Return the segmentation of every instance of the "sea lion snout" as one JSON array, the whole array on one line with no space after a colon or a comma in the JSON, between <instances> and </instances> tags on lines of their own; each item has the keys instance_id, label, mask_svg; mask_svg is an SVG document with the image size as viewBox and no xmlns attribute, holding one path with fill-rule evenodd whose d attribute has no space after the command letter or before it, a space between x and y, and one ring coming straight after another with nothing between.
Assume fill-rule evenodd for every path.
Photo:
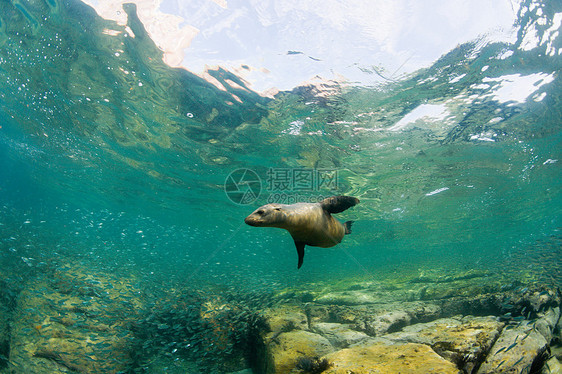
<instances>
[{"instance_id":1,"label":"sea lion snout","mask_svg":"<svg viewBox=\"0 0 562 374\"><path fill-rule=\"evenodd\" d=\"M259 222L258 224L256 217L255 218L254 214L252 214L245 218L244 222L249 225L252 226L259 226Z\"/></svg>"},{"instance_id":2,"label":"sea lion snout","mask_svg":"<svg viewBox=\"0 0 562 374\"><path fill-rule=\"evenodd\" d=\"M251 226L261 226L264 222L263 218L265 214L265 210L262 206L245 218L245 223Z\"/></svg>"}]
</instances>

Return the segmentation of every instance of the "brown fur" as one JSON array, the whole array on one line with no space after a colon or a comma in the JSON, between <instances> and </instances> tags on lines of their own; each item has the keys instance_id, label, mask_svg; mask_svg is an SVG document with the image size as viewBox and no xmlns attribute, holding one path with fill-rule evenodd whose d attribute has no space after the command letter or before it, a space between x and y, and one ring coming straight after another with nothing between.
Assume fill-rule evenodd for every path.
<instances>
[{"instance_id":1,"label":"brown fur","mask_svg":"<svg viewBox=\"0 0 562 374\"><path fill-rule=\"evenodd\" d=\"M261 227L275 227L285 229L290 233L295 242L299 256L299 268L304 254L304 245L320 247L331 247L341 242L345 234L349 232L350 223L343 224L334 218L328 211L340 212L358 203L359 199L343 196L338 196L326 199L319 203L300 203L288 205L284 204L267 204L257 209L245 219L245 223L252 226Z\"/></svg>"}]
</instances>

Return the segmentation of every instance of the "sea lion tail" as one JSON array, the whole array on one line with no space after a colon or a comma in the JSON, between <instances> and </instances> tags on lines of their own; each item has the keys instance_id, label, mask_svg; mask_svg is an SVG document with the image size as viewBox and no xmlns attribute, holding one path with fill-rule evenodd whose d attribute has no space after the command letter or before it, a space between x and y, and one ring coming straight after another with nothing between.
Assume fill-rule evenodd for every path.
<instances>
[{"instance_id":1,"label":"sea lion tail","mask_svg":"<svg viewBox=\"0 0 562 374\"><path fill-rule=\"evenodd\" d=\"M333 196L320 201L321 206L326 212L331 213L338 213L342 212L351 207L356 205L360 202L357 198L349 196Z\"/></svg>"},{"instance_id":2,"label":"sea lion tail","mask_svg":"<svg viewBox=\"0 0 562 374\"><path fill-rule=\"evenodd\" d=\"M355 221L348 221L344 223L345 232L346 236L347 234L351 234L351 227L354 222Z\"/></svg>"}]
</instances>

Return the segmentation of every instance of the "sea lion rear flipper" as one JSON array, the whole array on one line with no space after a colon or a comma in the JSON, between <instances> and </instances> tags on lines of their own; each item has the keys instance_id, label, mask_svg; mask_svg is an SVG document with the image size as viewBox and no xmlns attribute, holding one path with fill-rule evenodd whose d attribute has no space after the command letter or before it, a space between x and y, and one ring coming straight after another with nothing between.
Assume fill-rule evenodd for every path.
<instances>
[{"instance_id":1,"label":"sea lion rear flipper","mask_svg":"<svg viewBox=\"0 0 562 374\"><path fill-rule=\"evenodd\" d=\"M342 212L351 207L354 206L360 202L358 198L347 196L335 196L324 199L320 202L321 206L326 212L331 213L338 213Z\"/></svg>"},{"instance_id":2,"label":"sea lion rear flipper","mask_svg":"<svg viewBox=\"0 0 562 374\"><path fill-rule=\"evenodd\" d=\"M295 241L295 245L297 250L298 256L298 264L297 268L300 269L303 263L304 253L305 243Z\"/></svg>"}]
</instances>

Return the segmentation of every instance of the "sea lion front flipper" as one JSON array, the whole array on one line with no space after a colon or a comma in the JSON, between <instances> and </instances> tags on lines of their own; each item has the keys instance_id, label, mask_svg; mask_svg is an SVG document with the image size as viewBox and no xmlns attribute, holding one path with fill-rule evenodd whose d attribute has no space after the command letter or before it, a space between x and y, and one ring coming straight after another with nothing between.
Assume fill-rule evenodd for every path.
<instances>
[{"instance_id":1,"label":"sea lion front flipper","mask_svg":"<svg viewBox=\"0 0 562 374\"><path fill-rule=\"evenodd\" d=\"M304 253L305 243L295 241L295 245L297 250L298 256L298 264L297 268L300 269L303 263Z\"/></svg>"},{"instance_id":2,"label":"sea lion front flipper","mask_svg":"<svg viewBox=\"0 0 562 374\"><path fill-rule=\"evenodd\" d=\"M352 224L356 221L347 221L342 225L344 225L345 233L345 235L351 234L351 228Z\"/></svg>"},{"instance_id":3,"label":"sea lion front flipper","mask_svg":"<svg viewBox=\"0 0 562 374\"><path fill-rule=\"evenodd\" d=\"M321 206L326 212L331 213L338 213L342 212L351 207L354 206L360 202L358 198L347 196L333 196L320 201Z\"/></svg>"}]
</instances>

